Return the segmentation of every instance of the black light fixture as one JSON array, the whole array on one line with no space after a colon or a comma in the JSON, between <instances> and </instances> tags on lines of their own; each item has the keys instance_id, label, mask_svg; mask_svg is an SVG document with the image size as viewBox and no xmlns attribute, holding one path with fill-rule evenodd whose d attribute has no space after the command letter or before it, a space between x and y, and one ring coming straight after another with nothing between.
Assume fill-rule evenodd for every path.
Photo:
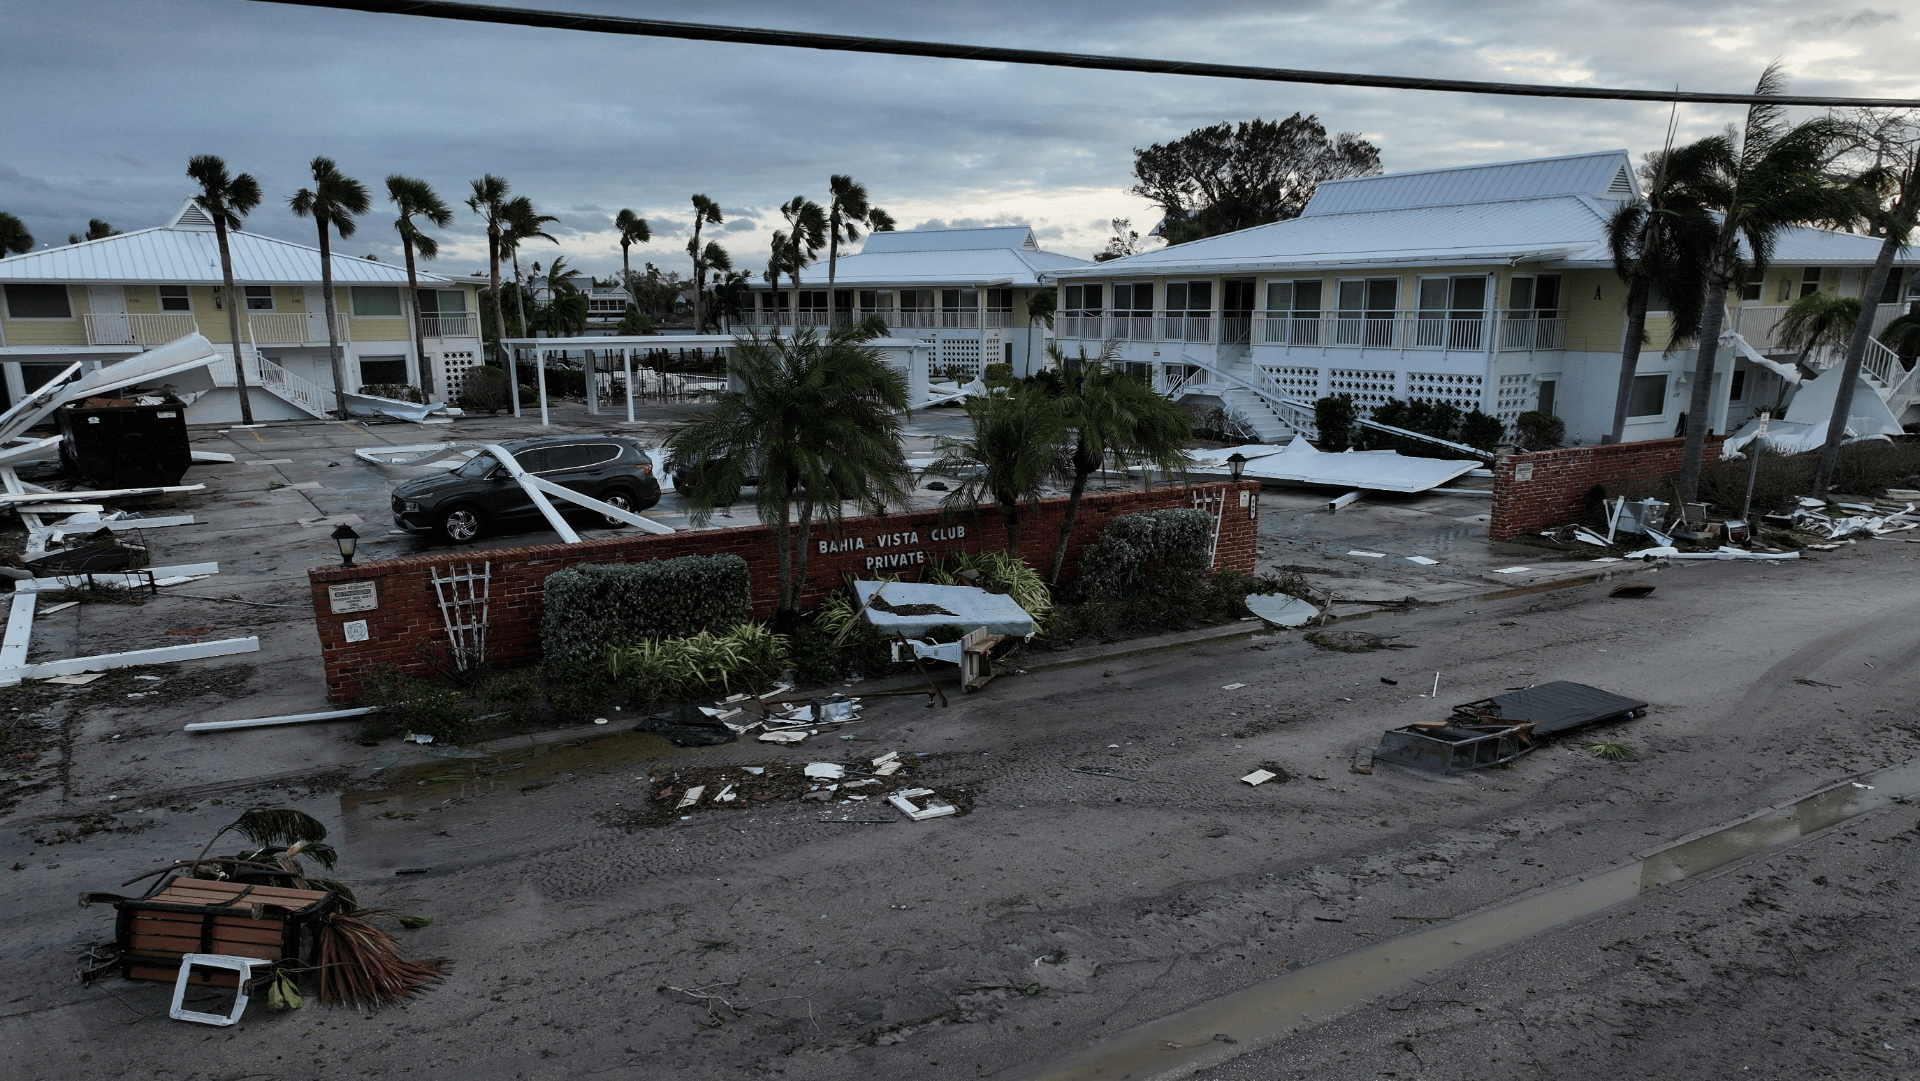
<instances>
[{"instance_id":1,"label":"black light fixture","mask_svg":"<svg viewBox=\"0 0 1920 1081\"><path fill-rule=\"evenodd\" d=\"M1240 481L1244 468L1249 459L1237 451L1227 459L1230 470L1231 476L1234 481Z\"/></svg>"},{"instance_id":2,"label":"black light fixture","mask_svg":"<svg viewBox=\"0 0 1920 1081\"><path fill-rule=\"evenodd\" d=\"M353 559L359 535L348 525L343 523L332 532L331 536L335 541L342 556L342 566L353 566Z\"/></svg>"}]
</instances>

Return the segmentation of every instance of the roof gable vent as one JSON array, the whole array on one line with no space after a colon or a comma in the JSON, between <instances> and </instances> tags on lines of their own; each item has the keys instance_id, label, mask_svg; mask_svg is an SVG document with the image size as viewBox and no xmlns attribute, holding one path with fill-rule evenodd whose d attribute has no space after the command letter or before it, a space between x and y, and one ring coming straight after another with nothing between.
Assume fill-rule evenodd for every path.
<instances>
[{"instance_id":1,"label":"roof gable vent","mask_svg":"<svg viewBox=\"0 0 1920 1081\"><path fill-rule=\"evenodd\" d=\"M1608 195L1632 196L1633 192L1633 185L1626 167L1621 166L1605 190Z\"/></svg>"},{"instance_id":2,"label":"roof gable vent","mask_svg":"<svg viewBox=\"0 0 1920 1081\"><path fill-rule=\"evenodd\" d=\"M213 231L216 225L211 217L190 198L181 207L166 227L174 229Z\"/></svg>"}]
</instances>

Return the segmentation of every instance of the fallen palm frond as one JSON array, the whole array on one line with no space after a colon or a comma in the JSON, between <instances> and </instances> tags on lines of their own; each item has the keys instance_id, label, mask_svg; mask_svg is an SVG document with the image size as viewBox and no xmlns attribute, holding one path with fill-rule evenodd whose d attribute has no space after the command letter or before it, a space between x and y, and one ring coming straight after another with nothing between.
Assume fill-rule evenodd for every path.
<instances>
[{"instance_id":1,"label":"fallen palm frond","mask_svg":"<svg viewBox=\"0 0 1920 1081\"><path fill-rule=\"evenodd\" d=\"M1593 741L1583 745L1583 749L1596 757L1611 761L1622 761L1635 758L1637 753L1633 747L1620 741Z\"/></svg>"},{"instance_id":2,"label":"fallen palm frond","mask_svg":"<svg viewBox=\"0 0 1920 1081\"><path fill-rule=\"evenodd\" d=\"M321 1003L373 1006L397 1003L441 981L452 962L446 957L411 961L401 957L399 947L390 934L368 922L368 917L392 914L386 910L362 910L355 914L334 913L324 917L319 933L317 966Z\"/></svg>"}]
</instances>

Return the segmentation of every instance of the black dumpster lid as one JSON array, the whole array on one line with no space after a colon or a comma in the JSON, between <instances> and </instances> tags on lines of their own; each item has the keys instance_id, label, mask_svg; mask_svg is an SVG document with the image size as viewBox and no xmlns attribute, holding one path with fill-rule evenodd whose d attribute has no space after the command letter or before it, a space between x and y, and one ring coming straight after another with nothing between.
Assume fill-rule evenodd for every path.
<instances>
[{"instance_id":1,"label":"black dumpster lid","mask_svg":"<svg viewBox=\"0 0 1920 1081\"><path fill-rule=\"evenodd\" d=\"M1618 717L1646 708L1648 703L1569 681L1557 681L1453 707L1455 712L1478 717L1492 717L1512 722L1533 721L1535 734L1547 734Z\"/></svg>"}]
</instances>

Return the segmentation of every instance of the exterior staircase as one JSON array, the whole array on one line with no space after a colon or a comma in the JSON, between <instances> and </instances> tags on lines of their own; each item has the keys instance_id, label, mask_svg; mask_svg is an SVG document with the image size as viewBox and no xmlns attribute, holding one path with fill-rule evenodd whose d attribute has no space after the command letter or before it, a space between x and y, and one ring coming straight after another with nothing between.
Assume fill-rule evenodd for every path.
<instances>
[{"instance_id":1,"label":"exterior staircase","mask_svg":"<svg viewBox=\"0 0 1920 1081\"><path fill-rule=\"evenodd\" d=\"M1168 390L1169 397L1176 401L1202 396L1218 397L1230 413L1244 420L1262 443L1284 444L1296 435L1314 436L1312 405L1291 398L1243 353L1220 361L1207 361L1183 354L1183 363L1201 369L1202 374Z\"/></svg>"},{"instance_id":2,"label":"exterior staircase","mask_svg":"<svg viewBox=\"0 0 1920 1081\"><path fill-rule=\"evenodd\" d=\"M282 399L308 415L320 419L331 419L333 407L333 392L284 368L261 355L255 346L245 344L242 348L242 360L247 364L248 386L264 390ZM230 388L238 384L230 353L223 350L221 359L207 366L215 387Z\"/></svg>"}]
</instances>

